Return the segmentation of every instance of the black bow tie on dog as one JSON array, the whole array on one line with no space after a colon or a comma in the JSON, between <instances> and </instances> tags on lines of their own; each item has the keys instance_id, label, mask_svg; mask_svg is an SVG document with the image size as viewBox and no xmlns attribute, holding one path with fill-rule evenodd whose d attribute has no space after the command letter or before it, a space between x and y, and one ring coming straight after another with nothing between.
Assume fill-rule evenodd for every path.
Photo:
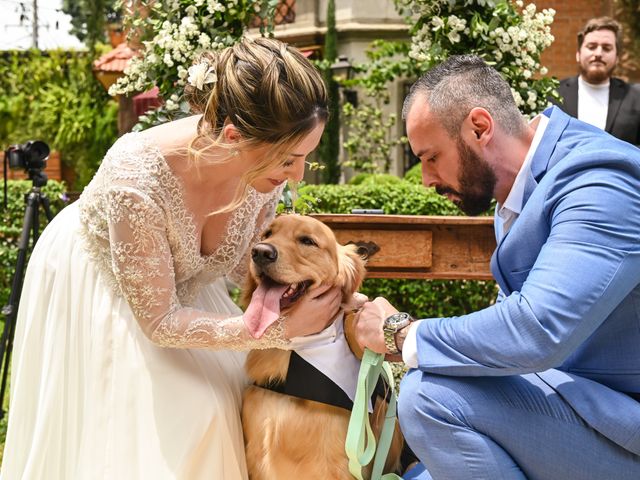
<instances>
[{"instance_id":1,"label":"black bow tie on dog","mask_svg":"<svg viewBox=\"0 0 640 480\"><path fill-rule=\"evenodd\" d=\"M284 382L275 381L259 386L279 393L338 407L351 411L354 404L347 394L326 375L304 359L293 350L291 354L286 378ZM390 398L389 387L380 378L371 399L374 404L377 397L383 398L388 402Z\"/></svg>"}]
</instances>

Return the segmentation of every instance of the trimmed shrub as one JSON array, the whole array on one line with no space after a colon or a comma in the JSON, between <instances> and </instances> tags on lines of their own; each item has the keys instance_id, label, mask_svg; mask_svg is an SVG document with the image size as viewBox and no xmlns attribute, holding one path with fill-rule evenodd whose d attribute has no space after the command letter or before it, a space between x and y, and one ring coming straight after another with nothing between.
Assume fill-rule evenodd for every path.
<instances>
[{"instance_id":1,"label":"trimmed shrub","mask_svg":"<svg viewBox=\"0 0 640 480\"><path fill-rule=\"evenodd\" d=\"M404 176L404 180L410 183L421 185L422 183L422 179L421 162L412 167L406 172Z\"/></svg>"},{"instance_id":2,"label":"trimmed shrub","mask_svg":"<svg viewBox=\"0 0 640 480\"><path fill-rule=\"evenodd\" d=\"M439 195L432 189L426 189L422 186L403 181L376 183L373 179L357 185L307 185L300 188L300 196L308 196L314 200L309 204L311 211L318 213L350 213L353 208L366 209L383 209L385 214L428 215L461 215L460 210L445 197Z\"/></svg>"}]
</instances>

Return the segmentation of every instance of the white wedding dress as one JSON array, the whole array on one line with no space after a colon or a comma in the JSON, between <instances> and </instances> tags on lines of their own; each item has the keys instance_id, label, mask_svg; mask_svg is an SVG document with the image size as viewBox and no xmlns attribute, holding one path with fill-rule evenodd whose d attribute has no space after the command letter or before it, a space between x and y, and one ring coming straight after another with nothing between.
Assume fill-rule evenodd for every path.
<instances>
[{"instance_id":1,"label":"white wedding dress","mask_svg":"<svg viewBox=\"0 0 640 480\"><path fill-rule=\"evenodd\" d=\"M189 479L230 480L247 478L239 411L242 391L247 382L243 369L246 349L285 346L282 323L274 324L258 343L247 333L240 311L227 294L225 277L238 281L243 277L249 248L265 224L272 219L282 188L266 195L249 188L249 197L228 219L224 240L211 255L202 257L193 219L184 206L182 186L158 150L143 133L129 133L117 141L107 154L99 170L78 201L61 211L42 234L28 264L17 322L13 356L8 430L1 475L2 480L32 479L61 480Z\"/></svg>"}]
</instances>

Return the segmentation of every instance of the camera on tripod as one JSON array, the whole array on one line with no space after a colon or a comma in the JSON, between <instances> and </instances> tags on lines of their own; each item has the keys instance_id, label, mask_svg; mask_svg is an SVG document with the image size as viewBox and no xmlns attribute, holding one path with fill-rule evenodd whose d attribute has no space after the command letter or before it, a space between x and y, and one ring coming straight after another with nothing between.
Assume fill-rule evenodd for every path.
<instances>
[{"instance_id":1,"label":"camera on tripod","mask_svg":"<svg viewBox=\"0 0 640 480\"><path fill-rule=\"evenodd\" d=\"M7 165L12 169L24 169L32 183L31 191L25 195L26 207L22 231L18 242L16 266L9 297L9 303L2 308L1 312L5 318L5 323L0 340L0 399L4 398L6 388L17 313L27 259L27 252L32 238L34 246L39 236L39 206L43 208L49 222L53 217L48 199L41 189L47 182L47 176L43 171L50 152L49 146L42 141L32 140L25 143L12 145L7 148L4 153L4 207L7 208ZM5 413L0 401L0 419Z\"/></svg>"},{"instance_id":2,"label":"camera on tripod","mask_svg":"<svg viewBox=\"0 0 640 480\"><path fill-rule=\"evenodd\" d=\"M38 170L44 169L50 152L49 146L44 141L32 140L22 144L10 145L5 152L5 161L11 169Z\"/></svg>"},{"instance_id":3,"label":"camera on tripod","mask_svg":"<svg viewBox=\"0 0 640 480\"><path fill-rule=\"evenodd\" d=\"M26 171L30 180L32 180L34 186L39 187L46 185L47 181L47 175L43 172L50 152L50 148L45 142L37 140L31 140L21 144L10 145L4 152L4 200L3 202L6 209L7 185L7 165L12 169L22 169Z\"/></svg>"}]
</instances>

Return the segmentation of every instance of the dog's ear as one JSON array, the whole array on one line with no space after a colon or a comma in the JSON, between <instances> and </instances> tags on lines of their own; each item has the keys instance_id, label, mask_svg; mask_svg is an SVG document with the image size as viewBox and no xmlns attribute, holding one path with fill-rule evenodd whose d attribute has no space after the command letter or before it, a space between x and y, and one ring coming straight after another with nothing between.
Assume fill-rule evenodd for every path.
<instances>
[{"instance_id":1,"label":"dog's ear","mask_svg":"<svg viewBox=\"0 0 640 480\"><path fill-rule=\"evenodd\" d=\"M343 302L347 301L360 287L364 279L366 271L365 268L365 261L357 252L357 248L354 244L344 245L337 244L338 262L338 273L337 284L342 287L343 297Z\"/></svg>"},{"instance_id":2,"label":"dog's ear","mask_svg":"<svg viewBox=\"0 0 640 480\"><path fill-rule=\"evenodd\" d=\"M248 271L245 279L243 287L241 290L240 304L244 310L246 310L251 301L252 295L257 287L257 283L254 277L250 271Z\"/></svg>"}]
</instances>

